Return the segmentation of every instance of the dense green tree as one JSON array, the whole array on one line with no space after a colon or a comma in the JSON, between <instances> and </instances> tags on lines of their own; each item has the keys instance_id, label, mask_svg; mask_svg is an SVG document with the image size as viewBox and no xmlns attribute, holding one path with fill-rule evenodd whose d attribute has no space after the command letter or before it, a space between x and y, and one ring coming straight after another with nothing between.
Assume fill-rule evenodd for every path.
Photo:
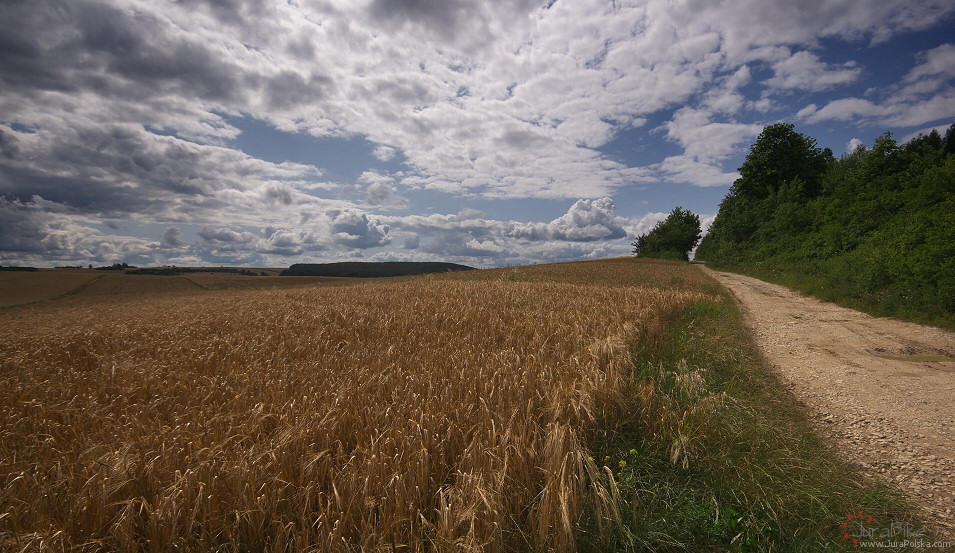
<instances>
[{"instance_id":1,"label":"dense green tree","mask_svg":"<svg viewBox=\"0 0 955 553\"><path fill-rule=\"evenodd\" d=\"M676 207L665 220L660 222L648 233L638 236L636 241L632 243L633 253L639 257L650 258L680 259L687 260L689 252L698 244L701 234L701 226L699 216L688 210L684 210L680 207Z\"/></svg>"},{"instance_id":2,"label":"dense green tree","mask_svg":"<svg viewBox=\"0 0 955 553\"><path fill-rule=\"evenodd\" d=\"M838 159L816 147L814 140L794 132L792 125L780 124L765 128L740 169L741 175L720 205L719 213L698 248L695 257L717 266L734 266L803 283L804 289L885 315L901 316L955 327L955 124L943 134L935 131L899 145L889 131L876 138L871 149L860 147Z\"/></svg>"},{"instance_id":3,"label":"dense green tree","mask_svg":"<svg viewBox=\"0 0 955 553\"><path fill-rule=\"evenodd\" d=\"M792 124L778 123L764 128L739 170L741 177L734 184L732 193L750 199L763 199L777 192L784 184L797 178L803 182L802 193L808 198L817 194L820 177L826 168L828 159L832 156L831 151L820 150L816 145L816 141L795 131Z\"/></svg>"},{"instance_id":4,"label":"dense green tree","mask_svg":"<svg viewBox=\"0 0 955 553\"><path fill-rule=\"evenodd\" d=\"M775 241L780 230L803 229L811 224L799 207L819 195L824 185L826 172L836 161L829 149L819 149L814 139L796 132L792 124L778 123L764 128L739 170L741 177L735 181L728 194L721 203L720 210L707 235L700 244L697 257L703 259L715 256L733 264L744 261L742 256L749 248L741 246L754 240L766 244ZM777 209L786 212L777 217Z\"/></svg>"},{"instance_id":5,"label":"dense green tree","mask_svg":"<svg viewBox=\"0 0 955 553\"><path fill-rule=\"evenodd\" d=\"M944 139L943 151L946 155L955 153L955 123L947 129Z\"/></svg>"}]
</instances>

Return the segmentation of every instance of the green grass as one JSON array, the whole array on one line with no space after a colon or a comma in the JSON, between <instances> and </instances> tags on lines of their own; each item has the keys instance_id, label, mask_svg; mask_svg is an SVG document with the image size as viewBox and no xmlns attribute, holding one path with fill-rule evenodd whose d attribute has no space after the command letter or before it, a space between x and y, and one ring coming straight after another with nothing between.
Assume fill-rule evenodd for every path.
<instances>
[{"instance_id":1,"label":"green grass","mask_svg":"<svg viewBox=\"0 0 955 553\"><path fill-rule=\"evenodd\" d=\"M587 522L590 529L581 533L582 551L833 551L856 550L838 528L848 513L865 512L884 522L900 522L922 527L906 499L882 486L865 483L856 469L837 458L828 444L815 434L802 408L771 373L743 327L742 316L729 294L723 291L719 301L699 303L673 319L661 322L662 331L647 330L633 346L633 417L603 430L590 446L598 463L612 470L621 495L623 528L610 538L599 538L596 519Z\"/></svg>"},{"instance_id":2,"label":"green grass","mask_svg":"<svg viewBox=\"0 0 955 553\"><path fill-rule=\"evenodd\" d=\"M808 270L804 268L781 265L772 265L755 267L749 266L713 266L714 269L750 276L772 283L781 285L808 295L846 307L864 312L877 317L887 317L916 323L933 325L955 331L955 314L938 307L931 311L924 309L925 301L916 301L917 289L908 295L896 293L888 289L873 293L862 290L860 284L847 276L850 271L839 271L832 269L822 269Z\"/></svg>"}]
</instances>

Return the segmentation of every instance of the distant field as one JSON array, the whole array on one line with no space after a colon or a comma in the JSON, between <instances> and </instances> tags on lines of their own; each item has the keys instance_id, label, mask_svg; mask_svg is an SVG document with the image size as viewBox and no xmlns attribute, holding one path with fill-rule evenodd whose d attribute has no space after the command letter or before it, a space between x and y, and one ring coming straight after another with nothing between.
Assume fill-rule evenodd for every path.
<instances>
[{"instance_id":1,"label":"distant field","mask_svg":"<svg viewBox=\"0 0 955 553\"><path fill-rule=\"evenodd\" d=\"M99 271L72 269L49 269L32 272L0 272L0 307L35 302L63 295L90 281L101 275Z\"/></svg>"},{"instance_id":2,"label":"distant field","mask_svg":"<svg viewBox=\"0 0 955 553\"><path fill-rule=\"evenodd\" d=\"M300 276L301 277L291 276L282 277L276 276L257 276L253 277L241 275L222 273L197 273L184 275L183 277L205 289L212 290L234 290L287 288L311 285L347 285L356 283L354 279L330 277Z\"/></svg>"},{"instance_id":3,"label":"distant field","mask_svg":"<svg viewBox=\"0 0 955 553\"><path fill-rule=\"evenodd\" d=\"M117 295L145 297L181 292L192 292L202 289L186 278L179 276L145 276L127 275L120 272L106 272L98 280L77 294L78 299L91 299Z\"/></svg>"},{"instance_id":4,"label":"distant field","mask_svg":"<svg viewBox=\"0 0 955 553\"><path fill-rule=\"evenodd\" d=\"M256 269L256 273L265 270L270 276L253 276L225 273L192 273L184 275L163 276L151 275L128 275L120 271L100 271L88 269L45 269L34 272L0 272L0 308L66 297L88 299L133 296L151 296L207 290L229 290L285 288L320 284L325 285L338 285L354 283L350 279L321 277L279 277L277 270Z\"/></svg>"}]
</instances>

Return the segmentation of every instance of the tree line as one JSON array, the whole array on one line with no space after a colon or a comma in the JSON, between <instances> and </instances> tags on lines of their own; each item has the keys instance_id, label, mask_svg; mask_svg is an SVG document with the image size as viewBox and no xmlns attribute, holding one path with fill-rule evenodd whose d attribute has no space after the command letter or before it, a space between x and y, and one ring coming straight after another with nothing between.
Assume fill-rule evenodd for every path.
<instances>
[{"instance_id":1,"label":"tree line","mask_svg":"<svg viewBox=\"0 0 955 553\"><path fill-rule=\"evenodd\" d=\"M955 326L955 124L942 134L935 130L899 145L888 131L876 139L872 149L862 146L837 159L829 149L820 149L814 139L796 132L792 124L781 123L765 127L739 170L740 176L720 205L719 213L695 254L713 266L742 268L781 280L828 299L837 300L875 313Z\"/></svg>"}]
</instances>

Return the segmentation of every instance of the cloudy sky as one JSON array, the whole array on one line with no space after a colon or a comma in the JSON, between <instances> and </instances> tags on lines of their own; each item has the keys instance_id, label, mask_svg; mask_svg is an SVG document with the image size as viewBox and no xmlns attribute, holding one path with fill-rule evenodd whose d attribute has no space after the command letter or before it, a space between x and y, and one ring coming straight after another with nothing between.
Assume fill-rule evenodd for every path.
<instances>
[{"instance_id":1,"label":"cloudy sky","mask_svg":"<svg viewBox=\"0 0 955 553\"><path fill-rule=\"evenodd\" d=\"M786 120L838 155L889 130L900 140L955 120L955 5L949 0L499 0L5 0L0 3L0 263L45 266L94 263L271 266L341 260L444 260L484 267L626 255L634 238L679 204L711 221L749 147L765 125Z\"/></svg>"}]
</instances>

